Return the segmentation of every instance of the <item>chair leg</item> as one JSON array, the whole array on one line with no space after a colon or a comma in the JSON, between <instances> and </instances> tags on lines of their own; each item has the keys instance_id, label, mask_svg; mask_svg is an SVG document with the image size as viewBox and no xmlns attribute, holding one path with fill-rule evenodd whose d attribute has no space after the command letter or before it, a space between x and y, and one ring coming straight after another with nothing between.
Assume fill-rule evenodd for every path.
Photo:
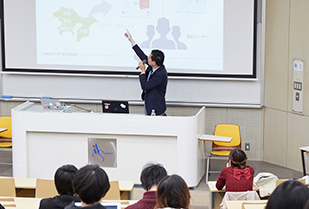
<instances>
[{"instance_id":1,"label":"chair leg","mask_svg":"<svg viewBox=\"0 0 309 209\"><path fill-rule=\"evenodd\" d=\"M209 160L210 156L208 156L207 159L206 172L205 174L206 178L206 185L208 182L209 168Z\"/></svg>"}]
</instances>

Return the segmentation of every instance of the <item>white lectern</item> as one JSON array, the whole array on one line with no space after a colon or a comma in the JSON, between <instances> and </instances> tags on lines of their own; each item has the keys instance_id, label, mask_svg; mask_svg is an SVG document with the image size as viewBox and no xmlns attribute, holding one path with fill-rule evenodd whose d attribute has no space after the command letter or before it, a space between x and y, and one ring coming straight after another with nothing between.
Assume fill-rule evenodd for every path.
<instances>
[{"instance_id":1,"label":"white lectern","mask_svg":"<svg viewBox=\"0 0 309 209\"><path fill-rule=\"evenodd\" d=\"M178 174L184 178L190 188L197 186L204 174L205 170L205 161L203 158L203 143L198 140L198 136L204 133L205 127L205 107L202 107L196 115L183 117L175 116L147 116L139 114L84 113L80 112L67 113L60 110L51 110L43 109L41 105L36 105L32 102L27 101L12 110L13 164L13 177L48 178L52 179L57 168L64 164L73 164L79 168L88 163L89 146L88 141L89 138L104 139L112 139L116 141L117 149L117 167L103 167L111 180L133 180L136 184L140 184L140 173L144 165L149 162L154 162L163 164L169 174Z\"/></svg>"}]
</instances>

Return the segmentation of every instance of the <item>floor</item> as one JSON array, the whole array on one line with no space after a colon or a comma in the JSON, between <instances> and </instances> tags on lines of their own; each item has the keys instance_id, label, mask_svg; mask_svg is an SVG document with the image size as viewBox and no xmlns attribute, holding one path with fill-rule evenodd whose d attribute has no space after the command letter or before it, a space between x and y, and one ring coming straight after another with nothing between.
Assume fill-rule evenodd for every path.
<instances>
[{"instance_id":1,"label":"floor","mask_svg":"<svg viewBox=\"0 0 309 209\"><path fill-rule=\"evenodd\" d=\"M302 172L300 172L265 162L259 161L249 161L246 163L255 169L255 175L261 172L269 172L277 175L279 179L283 179L298 178L302 177ZM191 198L191 205L193 209L209 209L210 202L208 197L210 196L208 187L205 183L205 175L201 181L196 188L190 188ZM12 176L12 148L0 148L0 176ZM210 170L216 170L220 171L226 165L226 160L216 159L212 159L210 165ZM135 185L133 192L133 199L140 199L144 191L139 185ZM211 174L209 177L209 181L214 181L218 179L219 173L217 174Z\"/></svg>"}]
</instances>

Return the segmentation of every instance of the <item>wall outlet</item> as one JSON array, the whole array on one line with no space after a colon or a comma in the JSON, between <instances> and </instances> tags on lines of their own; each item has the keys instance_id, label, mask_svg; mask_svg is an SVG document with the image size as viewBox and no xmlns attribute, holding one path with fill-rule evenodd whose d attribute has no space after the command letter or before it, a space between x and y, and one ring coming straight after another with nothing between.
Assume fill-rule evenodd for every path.
<instances>
[{"instance_id":1,"label":"wall outlet","mask_svg":"<svg viewBox=\"0 0 309 209\"><path fill-rule=\"evenodd\" d=\"M250 151L250 143L245 143L245 151Z\"/></svg>"}]
</instances>

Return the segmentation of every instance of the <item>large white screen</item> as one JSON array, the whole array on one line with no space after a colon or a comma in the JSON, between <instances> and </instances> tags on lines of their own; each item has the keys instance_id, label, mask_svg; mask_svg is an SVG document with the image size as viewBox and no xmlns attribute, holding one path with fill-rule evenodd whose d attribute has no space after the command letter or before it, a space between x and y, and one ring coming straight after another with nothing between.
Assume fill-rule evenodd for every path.
<instances>
[{"instance_id":1,"label":"large white screen","mask_svg":"<svg viewBox=\"0 0 309 209\"><path fill-rule=\"evenodd\" d=\"M118 72L136 72L135 68L139 60L135 56L130 44L124 36L126 29L130 31L135 41L139 44L146 54L150 54L151 49L160 49L166 54L165 65L169 73L193 74L202 75L254 75L254 0L43 0L4 0L5 58L5 69L37 71L44 70L56 70L70 72L87 71Z\"/></svg>"}]
</instances>

